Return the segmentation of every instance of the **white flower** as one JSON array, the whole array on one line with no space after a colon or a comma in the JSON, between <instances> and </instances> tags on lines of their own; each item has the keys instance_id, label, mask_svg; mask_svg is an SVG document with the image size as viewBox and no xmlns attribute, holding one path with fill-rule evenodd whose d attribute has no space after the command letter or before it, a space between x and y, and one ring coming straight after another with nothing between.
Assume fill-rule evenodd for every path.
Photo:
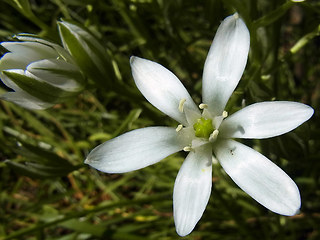
<instances>
[{"instance_id":1,"label":"white flower","mask_svg":"<svg viewBox=\"0 0 320 240\"><path fill-rule=\"evenodd\" d=\"M0 98L12 102L25 108L39 110L49 108L57 103L66 101L68 99L78 95L83 89L84 85L84 79L80 70L75 64L72 58L65 49L58 45L30 35L20 35L15 38L21 41L11 42L2 42L1 45L9 51L0 58L0 77L3 83L14 91L3 94Z\"/></svg>"},{"instance_id":2,"label":"white flower","mask_svg":"<svg viewBox=\"0 0 320 240\"><path fill-rule=\"evenodd\" d=\"M300 195L296 184L282 170L261 154L231 138L254 138L259 139L277 136L292 130L310 118L313 113L313 108L300 103L282 101L257 103L244 108L228 117L224 109L229 98L239 81L246 65L250 39L248 29L242 20L236 14L226 18L222 23L217 32L205 63L203 77L203 103L197 107L184 87L174 74L162 66L154 62L136 57L130 59L133 77L138 88L148 101L161 111L180 123L176 129L168 127L149 127L131 131L104 143L94 149L88 156L85 162L98 170L109 173L120 173L136 170L155 163L171 154L181 150L190 151L181 168L175 181L173 197L174 217L177 233L182 236L189 234L201 217L208 202L211 191L212 177L212 153L217 158L223 168L236 184L261 204L272 211L284 215L294 215L300 207Z\"/></svg>"}]
</instances>

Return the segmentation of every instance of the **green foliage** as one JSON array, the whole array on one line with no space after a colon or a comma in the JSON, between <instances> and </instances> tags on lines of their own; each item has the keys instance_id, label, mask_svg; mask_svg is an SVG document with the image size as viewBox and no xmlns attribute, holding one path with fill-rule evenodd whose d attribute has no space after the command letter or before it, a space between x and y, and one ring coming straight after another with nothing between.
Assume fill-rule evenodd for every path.
<instances>
[{"instance_id":1,"label":"green foliage","mask_svg":"<svg viewBox=\"0 0 320 240\"><path fill-rule=\"evenodd\" d=\"M0 101L0 190L0 239L52 240L87 239L177 239L172 216L172 191L175 178L184 158L184 153L175 154L157 164L138 171L125 174L104 174L82 164L89 151L99 144L129 130L147 126L176 124L153 107L143 98L134 85L129 67L129 56L135 55L159 62L177 74L197 103L201 103L201 77L203 65L213 37L221 20L236 11L244 18L251 34L251 45L249 60L243 78L227 105L227 111L231 113L245 105L266 100L289 100L306 103L315 109L315 114L310 121L292 132L279 137L266 140L245 140L246 144L257 149L283 169L292 177L299 187L302 199L301 213L292 217L279 216L265 209L238 188L216 163L213 167L213 191L206 211L192 234L185 239L280 239L289 240L304 239L313 240L320 238L320 121L319 117L320 99L320 58L319 45L320 3L316 0L309 0L299 3L281 0L205 0L201 1L163 0L54 0L34 1L6 0L0 2L0 40L6 41L16 34L23 32L33 33L60 44L57 22L62 18L89 30L108 52L108 60L104 69L107 73L99 82L99 88L92 81L85 91L72 100L61 103L46 111L28 111L8 102ZM1 84L0 95L8 90ZM17 82L22 83L17 75ZM49 93L45 97L52 97Z\"/></svg>"}]
</instances>

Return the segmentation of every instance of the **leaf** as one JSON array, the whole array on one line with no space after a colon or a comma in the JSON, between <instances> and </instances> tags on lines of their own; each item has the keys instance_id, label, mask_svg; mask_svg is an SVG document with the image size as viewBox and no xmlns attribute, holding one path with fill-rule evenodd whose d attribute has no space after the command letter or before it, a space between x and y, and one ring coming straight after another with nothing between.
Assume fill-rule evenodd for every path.
<instances>
[{"instance_id":1,"label":"leaf","mask_svg":"<svg viewBox=\"0 0 320 240\"><path fill-rule=\"evenodd\" d=\"M12 161L10 160L6 160L5 163L14 170L21 175L22 175L37 179L39 178L42 179L60 177L68 175L71 172L77 169L79 167L68 168L60 166L61 167L55 166L49 166L28 162L24 164L17 162Z\"/></svg>"},{"instance_id":2,"label":"leaf","mask_svg":"<svg viewBox=\"0 0 320 240\"><path fill-rule=\"evenodd\" d=\"M142 109L134 109L132 110L131 110L127 117L122 123L118 129L113 133L112 138L117 136L124 132L129 128L130 128L132 123L139 117L142 111Z\"/></svg>"},{"instance_id":3,"label":"leaf","mask_svg":"<svg viewBox=\"0 0 320 240\"><path fill-rule=\"evenodd\" d=\"M79 219L73 219L69 220L60 224L58 224L69 229L82 233L88 233L92 235L92 236L101 237L103 234L106 228L104 225L94 224L93 223L86 220L82 221Z\"/></svg>"},{"instance_id":4,"label":"leaf","mask_svg":"<svg viewBox=\"0 0 320 240\"><path fill-rule=\"evenodd\" d=\"M320 35L320 25L318 25L313 31L305 35L297 41L295 45L290 49L290 53L293 54L297 53L301 48L302 48L314 38Z\"/></svg>"},{"instance_id":5,"label":"leaf","mask_svg":"<svg viewBox=\"0 0 320 240\"><path fill-rule=\"evenodd\" d=\"M65 159L61 157L56 154L42 148L38 146L35 146L31 144L21 141L20 140L21 146L21 147L17 149L16 148L16 153L20 154L27 158L32 159L37 162L51 164L49 165L60 166L70 167L74 166Z\"/></svg>"},{"instance_id":6,"label":"leaf","mask_svg":"<svg viewBox=\"0 0 320 240\"><path fill-rule=\"evenodd\" d=\"M272 11L255 21L254 21L253 25L254 23L255 28L267 26L275 22L283 16L288 10L288 9L292 7L294 3L291 1L287 1L276 9Z\"/></svg>"},{"instance_id":7,"label":"leaf","mask_svg":"<svg viewBox=\"0 0 320 240\"><path fill-rule=\"evenodd\" d=\"M82 166L83 165L74 166L67 160L51 152L40 147L29 144L23 141L21 147L16 149L16 153L22 156L26 161L22 163L14 160L7 160L6 163L8 165L20 174L34 178L46 178L66 176L66 175Z\"/></svg>"}]
</instances>

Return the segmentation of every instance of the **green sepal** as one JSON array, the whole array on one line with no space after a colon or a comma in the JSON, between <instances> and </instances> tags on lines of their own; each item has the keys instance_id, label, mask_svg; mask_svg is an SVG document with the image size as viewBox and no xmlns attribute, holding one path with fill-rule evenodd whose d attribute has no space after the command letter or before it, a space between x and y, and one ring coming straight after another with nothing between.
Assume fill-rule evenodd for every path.
<instances>
[{"instance_id":1,"label":"green sepal","mask_svg":"<svg viewBox=\"0 0 320 240\"><path fill-rule=\"evenodd\" d=\"M62 21L58 22L59 32L64 46L69 52L85 75L101 85L110 85L111 81L115 78L115 73L113 68L111 59L108 53L104 47L100 44L96 38L83 27L75 23L68 21Z\"/></svg>"},{"instance_id":2,"label":"green sepal","mask_svg":"<svg viewBox=\"0 0 320 240\"><path fill-rule=\"evenodd\" d=\"M40 81L22 74L10 71L2 71L2 73L12 80L17 86L32 96L33 96L45 102L52 103L58 103L66 100L76 95L78 95L79 91L73 92L66 91L62 89L49 84L43 81Z\"/></svg>"}]
</instances>

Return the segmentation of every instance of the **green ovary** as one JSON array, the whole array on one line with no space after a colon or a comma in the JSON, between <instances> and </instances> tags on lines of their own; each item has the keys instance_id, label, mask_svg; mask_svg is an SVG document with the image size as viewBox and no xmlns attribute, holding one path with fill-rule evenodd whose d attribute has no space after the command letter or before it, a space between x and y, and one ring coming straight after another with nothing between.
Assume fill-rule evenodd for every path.
<instances>
[{"instance_id":1,"label":"green ovary","mask_svg":"<svg viewBox=\"0 0 320 240\"><path fill-rule=\"evenodd\" d=\"M201 118L197 120L197 121L193 126L193 127L195 131L195 136L201 138L209 139L210 135L214 130L211 119L210 119Z\"/></svg>"}]
</instances>

